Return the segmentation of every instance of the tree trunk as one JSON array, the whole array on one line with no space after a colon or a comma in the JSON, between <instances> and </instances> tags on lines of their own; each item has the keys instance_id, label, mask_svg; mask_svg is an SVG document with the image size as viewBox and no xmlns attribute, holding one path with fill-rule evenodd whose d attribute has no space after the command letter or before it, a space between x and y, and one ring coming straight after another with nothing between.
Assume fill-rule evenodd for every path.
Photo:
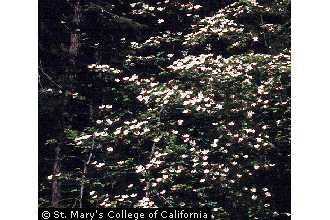
<instances>
[{"instance_id":1,"label":"tree trunk","mask_svg":"<svg viewBox=\"0 0 330 220\"><path fill-rule=\"evenodd\" d=\"M59 208L60 206L61 193L60 192L61 184L57 176L60 172L60 151L61 149L59 145L57 145L55 149L55 160L53 168L53 173L52 192L52 199L51 204L53 208Z\"/></svg>"},{"instance_id":2,"label":"tree trunk","mask_svg":"<svg viewBox=\"0 0 330 220\"><path fill-rule=\"evenodd\" d=\"M69 51L70 62L72 66L75 66L77 62L77 58L80 46L80 28L79 30L81 15L81 11L80 0L72 0L73 11L72 26L72 27Z\"/></svg>"},{"instance_id":3,"label":"tree trunk","mask_svg":"<svg viewBox=\"0 0 330 220\"><path fill-rule=\"evenodd\" d=\"M80 0L71 0L73 10L72 25L72 29L70 37L69 54L68 53L69 59L69 69L68 73L63 77L67 83L66 89L72 92L73 88L73 84L72 82L75 77L77 70L77 60L79 52L80 44L80 32L79 25L80 27L81 9ZM66 102L64 96L63 100L63 107L60 111L61 119L59 120L61 125L61 139L55 149L55 158L53 168L53 172L52 193L51 204L53 208L59 208L61 199L61 183L57 176L60 172L60 167L61 159L60 155L61 149L63 142L64 128L65 130L64 119ZM67 120L72 121L70 118Z\"/></svg>"}]
</instances>

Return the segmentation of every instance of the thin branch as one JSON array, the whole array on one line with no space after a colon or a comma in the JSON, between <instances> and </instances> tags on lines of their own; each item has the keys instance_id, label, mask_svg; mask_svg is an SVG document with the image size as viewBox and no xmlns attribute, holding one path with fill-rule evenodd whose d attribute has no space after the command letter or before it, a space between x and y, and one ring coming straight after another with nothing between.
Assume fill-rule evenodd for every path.
<instances>
[{"instance_id":1,"label":"thin branch","mask_svg":"<svg viewBox=\"0 0 330 220\"><path fill-rule=\"evenodd\" d=\"M43 69L41 61L39 61L39 68L41 73L48 78L49 81L58 87L58 88L63 89L63 87L54 81ZM40 78L40 75L39 76Z\"/></svg>"}]
</instances>

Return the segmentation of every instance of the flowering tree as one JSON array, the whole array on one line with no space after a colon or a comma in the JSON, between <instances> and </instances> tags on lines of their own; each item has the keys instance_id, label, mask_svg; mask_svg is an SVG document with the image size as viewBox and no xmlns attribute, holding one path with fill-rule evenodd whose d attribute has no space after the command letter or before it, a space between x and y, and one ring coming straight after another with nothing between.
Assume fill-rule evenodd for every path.
<instances>
[{"instance_id":1,"label":"flowering tree","mask_svg":"<svg viewBox=\"0 0 330 220\"><path fill-rule=\"evenodd\" d=\"M131 20L146 25L144 36L133 41L128 34L120 37L121 46L127 46L127 54L121 66L110 64L87 64L88 73L93 75L107 86L93 115L94 123L83 130L70 135L69 139L73 148L78 149L85 164L79 168L80 175L70 171L67 175L68 179L77 179L88 190L88 194L80 192L90 207L212 207L215 219L270 219L289 215L290 149L290 2L285 0L267 1L227 1L221 4L216 1L172 1L166 0L157 2L141 1L131 3L125 13Z\"/></svg>"}]
</instances>

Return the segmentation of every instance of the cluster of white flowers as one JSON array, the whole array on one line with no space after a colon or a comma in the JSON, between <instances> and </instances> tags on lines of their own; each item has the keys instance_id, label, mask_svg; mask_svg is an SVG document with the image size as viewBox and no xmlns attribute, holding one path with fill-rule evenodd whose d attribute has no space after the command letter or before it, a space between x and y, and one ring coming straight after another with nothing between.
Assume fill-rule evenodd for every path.
<instances>
[{"instance_id":1,"label":"cluster of white flowers","mask_svg":"<svg viewBox=\"0 0 330 220\"><path fill-rule=\"evenodd\" d=\"M170 43L172 43L179 40L183 37L181 32L177 33L173 33L169 31L165 31L165 32L159 35L150 37L144 42L143 43L131 42L131 48L134 49L144 49L152 47L158 47L158 46ZM164 21L163 19L160 19L156 22L161 23L165 22ZM155 57L149 56L149 59L154 58ZM129 56L127 57L133 59L131 58L133 57ZM126 61L130 61L132 60L128 60ZM139 58L142 59L142 57ZM148 58L144 58L147 59L148 59Z\"/></svg>"},{"instance_id":2,"label":"cluster of white flowers","mask_svg":"<svg viewBox=\"0 0 330 220\"><path fill-rule=\"evenodd\" d=\"M290 100L286 94L289 83L284 82L290 71L290 51L283 51L274 55L257 53L252 50L240 55L232 55L227 58L213 51L180 57L178 52L170 50L160 56L167 59L167 65L161 70L176 76L168 80L146 72L120 75L115 78L115 82L134 89L134 96L146 110L134 115L134 119L109 119L110 111L106 112L101 110L112 109L110 104L99 106L104 118L96 121L103 128L112 125L109 129L95 132L91 135L84 134L75 140L77 144L94 137L99 139L107 153L105 157L115 164L115 168L111 167L107 160L94 161L92 165L98 170L113 169L120 172L129 170L135 174L129 177L136 180L121 192L117 192L113 199L99 200L102 207L109 207L111 200L124 203L129 202L138 207L156 207L155 203L166 194L176 205L186 206L190 202L178 200L177 205L175 199L179 192L189 192L201 199L208 188L217 189L227 192L234 198L246 196L253 203L260 203L262 207L267 208L271 206L268 200L273 197L272 187L258 187L252 183L242 189L247 179L252 181L261 172L276 169L276 164L269 157L270 150L274 150L272 130L283 128L290 120L275 112L289 112ZM212 36L219 38L234 39L229 44L239 46L243 44L243 40L237 39L237 35L252 43L259 43L263 41L262 34L252 32L236 20L238 16L269 10L252 1L252 4L235 3L219 11L213 16L202 19L194 28L193 33L188 34L165 32L149 38L143 43L131 42L131 49L137 50L138 57L134 55L127 56L126 62L130 64L135 63L142 65L155 64L158 58L152 49L148 54L148 49L171 45L176 39L190 46L205 38ZM132 3L131 7L136 8L135 13L141 13L163 11L165 6L158 4ZM135 150L141 154L130 156L116 154L123 148ZM280 29L279 25L261 24L265 32L274 32ZM202 7L188 3L180 5L186 10L195 11ZM176 181L181 178L189 178L189 183L179 185ZM112 134L111 140L103 141L108 134ZM127 157L133 157L134 163L130 164ZM160 17L157 23L162 23L167 20ZM170 119L163 120L162 116L167 114Z\"/></svg>"},{"instance_id":3,"label":"cluster of white flowers","mask_svg":"<svg viewBox=\"0 0 330 220\"><path fill-rule=\"evenodd\" d=\"M156 207L154 200L153 202L150 198L146 197L143 197L142 199L138 201L138 203L137 207L142 208L157 208L157 205Z\"/></svg>"},{"instance_id":4,"label":"cluster of white flowers","mask_svg":"<svg viewBox=\"0 0 330 220\"><path fill-rule=\"evenodd\" d=\"M103 64L105 65L90 64L89 66L88 64L88 69L92 70L90 71L99 72L103 72L103 73L107 72L117 74L121 73L122 71L118 69L108 66L110 65Z\"/></svg>"},{"instance_id":5,"label":"cluster of white flowers","mask_svg":"<svg viewBox=\"0 0 330 220\"><path fill-rule=\"evenodd\" d=\"M219 38L223 37L227 37L227 38L234 35L235 34L242 33L244 30L243 26L238 24L233 20L229 19L228 18L223 10L221 10L213 16L202 19L198 25L193 25L193 28L197 28L195 32L185 35L185 39L184 44L187 45L193 45L198 43L198 42L211 36L216 36Z\"/></svg>"}]
</instances>

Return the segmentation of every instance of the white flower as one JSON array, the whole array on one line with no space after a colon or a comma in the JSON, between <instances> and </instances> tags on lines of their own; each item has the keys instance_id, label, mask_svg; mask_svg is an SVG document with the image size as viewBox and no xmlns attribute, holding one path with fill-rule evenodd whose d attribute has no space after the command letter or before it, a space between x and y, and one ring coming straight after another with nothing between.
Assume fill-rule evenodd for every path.
<instances>
[{"instance_id":1,"label":"white flower","mask_svg":"<svg viewBox=\"0 0 330 220\"><path fill-rule=\"evenodd\" d=\"M222 109L224 107L220 104L218 104L214 107L217 109Z\"/></svg>"},{"instance_id":2,"label":"white flower","mask_svg":"<svg viewBox=\"0 0 330 220\"><path fill-rule=\"evenodd\" d=\"M254 167L255 170L257 170L261 167L259 165L255 164Z\"/></svg>"},{"instance_id":3,"label":"white flower","mask_svg":"<svg viewBox=\"0 0 330 220\"><path fill-rule=\"evenodd\" d=\"M129 184L128 187L128 188L132 188L133 186L133 184Z\"/></svg>"},{"instance_id":4,"label":"white flower","mask_svg":"<svg viewBox=\"0 0 330 220\"><path fill-rule=\"evenodd\" d=\"M99 168L104 166L106 164L104 163L100 163L95 166Z\"/></svg>"},{"instance_id":5,"label":"white flower","mask_svg":"<svg viewBox=\"0 0 330 220\"><path fill-rule=\"evenodd\" d=\"M252 200L256 200L257 198L257 196L256 195L252 195L251 199L252 197Z\"/></svg>"},{"instance_id":6,"label":"white flower","mask_svg":"<svg viewBox=\"0 0 330 220\"><path fill-rule=\"evenodd\" d=\"M257 36L256 36L252 38L254 42L258 41L259 40Z\"/></svg>"},{"instance_id":7,"label":"white flower","mask_svg":"<svg viewBox=\"0 0 330 220\"><path fill-rule=\"evenodd\" d=\"M202 183L205 182L205 179L200 179L201 184Z\"/></svg>"},{"instance_id":8,"label":"white flower","mask_svg":"<svg viewBox=\"0 0 330 220\"><path fill-rule=\"evenodd\" d=\"M133 198L137 196L137 194L135 193L134 193L129 196Z\"/></svg>"},{"instance_id":9,"label":"white flower","mask_svg":"<svg viewBox=\"0 0 330 220\"><path fill-rule=\"evenodd\" d=\"M126 162L122 161L117 162L118 165L122 165Z\"/></svg>"},{"instance_id":10,"label":"white flower","mask_svg":"<svg viewBox=\"0 0 330 220\"><path fill-rule=\"evenodd\" d=\"M125 199L129 197L128 195L122 195L122 198Z\"/></svg>"},{"instance_id":11,"label":"white flower","mask_svg":"<svg viewBox=\"0 0 330 220\"><path fill-rule=\"evenodd\" d=\"M250 118L253 116L254 112L250 111L247 112L247 117Z\"/></svg>"},{"instance_id":12,"label":"white flower","mask_svg":"<svg viewBox=\"0 0 330 220\"><path fill-rule=\"evenodd\" d=\"M157 21L159 24L164 22L164 19L158 19L158 21Z\"/></svg>"},{"instance_id":13,"label":"white flower","mask_svg":"<svg viewBox=\"0 0 330 220\"><path fill-rule=\"evenodd\" d=\"M118 127L114 133L114 135L119 135L121 133L121 129L118 129Z\"/></svg>"},{"instance_id":14,"label":"white flower","mask_svg":"<svg viewBox=\"0 0 330 220\"><path fill-rule=\"evenodd\" d=\"M205 155L209 153L209 150L207 149L204 150L200 152Z\"/></svg>"},{"instance_id":15,"label":"white flower","mask_svg":"<svg viewBox=\"0 0 330 220\"><path fill-rule=\"evenodd\" d=\"M183 120L179 119L181 120L176 121L178 122L178 125L182 125L183 124Z\"/></svg>"},{"instance_id":16,"label":"white flower","mask_svg":"<svg viewBox=\"0 0 330 220\"><path fill-rule=\"evenodd\" d=\"M160 140L160 138L158 137L154 139L153 138L153 142L158 143Z\"/></svg>"},{"instance_id":17,"label":"white flower","mask_svg":"<svg viewBox=\"0 0 330 220\"><path fill-rule=\"evenodd\" d=\"M137 166L136 167L136 173L139 173L145 170L145 168L141 165Z\"/></svg>"},{"instance_id":18,"label":"white flower","mask_svg":"<svg viewBox=\"0 0 330 220\"><path fill-rule=\"evenodd\" d=\"M50 175L46 178L49 180L52 180L53 176L54 175Z\"/></svg>"},{"instance_id":19,"label":"white flower","mask_svg":"<svg viewBox=\"0 0 330 220\"><path fill-rule=\"evenodd\" d=\"M261 147L259 146L261 145L257 144L252 146L255 146L253 147L257 149Z\"/></svg>"},{"instance_id":20,"label":"white flower","mask_svg":"<svg viewBox=\"0 0 330 220\"><path fill-rule=\"evenodd\" d=\"M205 169L204 172L205 174L209 173L209 169Z\"/></svg>"},{"instance_id":21,"label":"white flower","mask_svg":"<svg viewBox=\"0 0 330 220\"><path fill-rule=\"evenodd\" d=\"M113 152L114 149L112 147L108 147L107 150L109 152Z\"/></svg>"},{"instance_id":22,"label":"white flower","mask_svg":"<svg viewBox=\"0 0 330 220\"><path fill-rule=\"evenodd\" d=\"M92 191L89 193L91 196L95 194L95 191Z\"/></svg>"},{"instance_id":23,"label":"white flower","mask_svg":"<svg viewBox=\"0 0 330 220\"><path fill-rule=\"evenodd\" d=\"M101 124L102 122L102 120L97 120L96 122L97 124Z\"/></svg>"},{"instance_id":24,"label":"white flower","mask_svg":"<svg viewBox=\"0 0 330 220\"><path fill-rule=\"evenodd\" d=\"M266 197L270 197L271 195L271 193L267 192L265 194Z\"/></svg>"}]
</instances>

